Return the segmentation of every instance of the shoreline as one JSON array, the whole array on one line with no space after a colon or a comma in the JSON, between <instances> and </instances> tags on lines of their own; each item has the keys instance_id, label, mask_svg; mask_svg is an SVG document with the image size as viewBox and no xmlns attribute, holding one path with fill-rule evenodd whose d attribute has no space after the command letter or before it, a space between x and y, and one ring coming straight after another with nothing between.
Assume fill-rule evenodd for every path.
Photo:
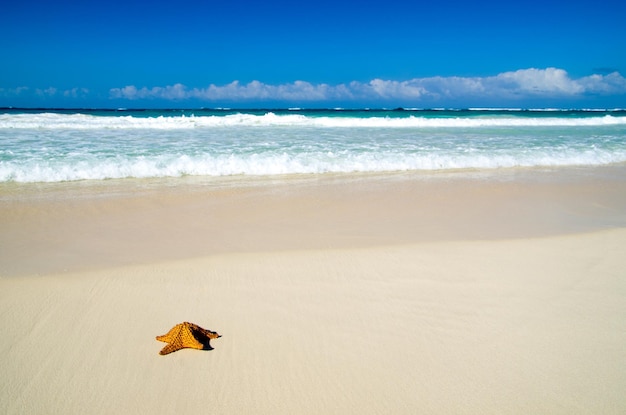
<instances>
[{"instance_id":1,"label":"shoreline","mask_svg":"<svg viewBox=\"0 0 626 415\"><path fill-rule=\"evenodd\" d=\"M400 245L434 241L511 239L587 232L626 226L626 164L593 168L479 170L464 172L316 175L261 178L256 177L140 179L80 182L21 184L0 184L0 276L57 273L207 256L224 253L343 248Z\"/></svg>"},{"instance_id":2,"label":"shoreline","mask_svg":"<svg viewBox=\"0 0 626 415\"><path fill-rule=\"evenodd\" d=\"M513 239L589 232L626 226L626 164L596 168L522 169L465 172L316 175L262 178L249 177L213 178L130 179L105 181L0 185L0 246L0 276L57 273L207 256L225 253L344 248L401 245L435 241Z\"/></svg>"}]
</instances>

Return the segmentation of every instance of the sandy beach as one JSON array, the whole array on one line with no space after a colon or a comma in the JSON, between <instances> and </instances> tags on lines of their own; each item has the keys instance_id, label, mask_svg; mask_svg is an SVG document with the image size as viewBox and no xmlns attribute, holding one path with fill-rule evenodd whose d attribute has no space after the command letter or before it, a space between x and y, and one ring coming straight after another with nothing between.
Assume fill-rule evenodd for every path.
<instances>
[{"instance_id":1,"label":"sandy beach","mask_svg":"<svg viewBox=\"0 0 626 415\"><path fill-rule=\"evenodd\" d=\"M421 174L335 175L215 180L191 178L33 184L3 183L0 190L0 414L56 414L165 413L262 414L623 414L626 410L626 166ZM163 344L154 339L185 320L222 334L206 351L186 349L160 357Z\"/></svg>"}]
</instances>

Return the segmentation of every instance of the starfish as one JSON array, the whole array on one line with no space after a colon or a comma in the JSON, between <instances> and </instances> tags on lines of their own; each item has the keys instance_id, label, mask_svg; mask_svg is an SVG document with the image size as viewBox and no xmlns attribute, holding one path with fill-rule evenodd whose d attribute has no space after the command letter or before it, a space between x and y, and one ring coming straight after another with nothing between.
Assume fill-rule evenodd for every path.
<instances>
[{"instance_id":1,"label":"starfish","mask_svg":"<svg viewBox=\"0 0 626 415\"><path fill-rule=\"evenodd\" d=\"M211 350L210 339L213 339L221 337L218 333L204 329L195 324L186 322L175 325L167 334L155 337L158 340L168 343L158 354L165 355L183 348L192 348L202 350Z\"/></svg>"}]
</instances>

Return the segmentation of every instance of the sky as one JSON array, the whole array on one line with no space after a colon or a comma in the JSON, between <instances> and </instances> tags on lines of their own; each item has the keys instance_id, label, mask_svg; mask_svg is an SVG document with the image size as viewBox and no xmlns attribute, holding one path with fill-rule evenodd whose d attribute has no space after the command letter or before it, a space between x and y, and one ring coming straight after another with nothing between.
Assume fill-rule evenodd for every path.
<instances>
[{"instance_id":1,"label":"sky","mask_svg":"<svg viewBox=\"0 0 626 415\"><path fill-rule=\"evenodd\" d=\"M109 1L26 0L5 3L0 14L0 107L177 108L219 107L386 108L404 107L429 108L505 107L520 108L626 108L626 1L606 0L601 2L543 1L530 0L522 2L494 1L326 1L304 2L268 0L264 2L212 1Z\"/></svg>"}]
</instances>

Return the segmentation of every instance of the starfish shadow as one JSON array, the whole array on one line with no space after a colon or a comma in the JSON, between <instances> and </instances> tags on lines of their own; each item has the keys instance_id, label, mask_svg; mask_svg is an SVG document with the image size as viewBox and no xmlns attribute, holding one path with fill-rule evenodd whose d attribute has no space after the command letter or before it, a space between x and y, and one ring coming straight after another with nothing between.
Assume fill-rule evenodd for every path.
<instances>
[{"instance_id":1,"label":"starfish shadow","mask_svg":"<svg viewBox=\"0 0 626 415\"><path fill-rule=\"evenodd\" d=\"M201 350L209 351L215 349L211 346L210 342L212 340L208 337L204 336L197 336L196 338L203 346L203 348ZM220 337L222 336L218 336L218 338Z\"/></svg>"}]
</instances>

